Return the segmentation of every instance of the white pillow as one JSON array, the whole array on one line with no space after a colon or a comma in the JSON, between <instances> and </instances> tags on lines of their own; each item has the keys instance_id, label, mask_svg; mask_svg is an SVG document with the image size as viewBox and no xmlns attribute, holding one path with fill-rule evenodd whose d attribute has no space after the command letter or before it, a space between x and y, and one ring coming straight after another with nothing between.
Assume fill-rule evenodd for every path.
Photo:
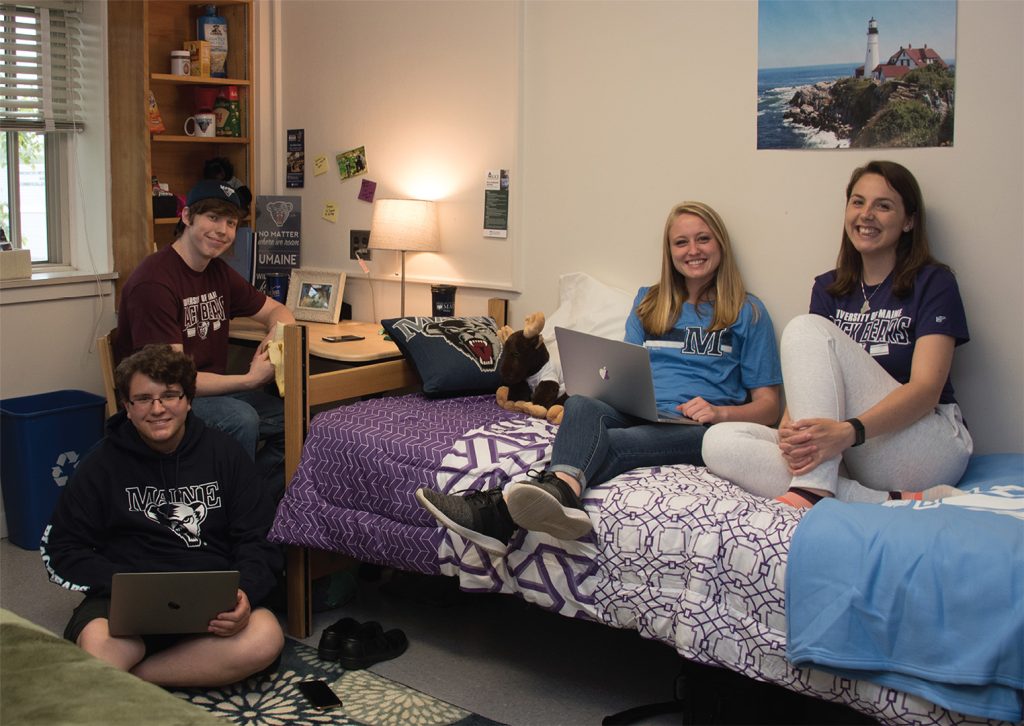
<instances>
[{"instance_id":1,"label":"white pillow","mask_svg":"<svg viewBox=\"0 0 1024 726\"><path fill-rule=\"evenodd\" d=\"M584 272L563 274L559 281L559 296L560 304L557 310L545 319L544 336L552 361L556 368L560 380L562 380L560 363L554 331L555 327L563 327L617 340L624 340L626 320L631 311L635 294L606 285Z\"/></svg>"},{"instance_id":2,"label":"white pillow","mask_svg":"<svg viewBox=\"0 0 1024 726\"><path fill-rule=\"evenodd\" d=\"M635 295L604 284L586 273L577 272L561 275L559 283L559 294L560 306L548 319L545 329L550 327L552 336L555 325L610 338L622 340L625 333L625 322L630 312Z\"/></svg>"}]
</instances>

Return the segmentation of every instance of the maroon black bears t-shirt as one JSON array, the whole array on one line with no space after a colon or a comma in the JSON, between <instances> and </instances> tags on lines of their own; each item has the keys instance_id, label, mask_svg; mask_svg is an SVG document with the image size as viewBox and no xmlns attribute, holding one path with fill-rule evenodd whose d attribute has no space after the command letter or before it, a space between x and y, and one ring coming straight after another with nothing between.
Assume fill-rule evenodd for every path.
<instances>
[{"instance_id":1,"label":"maroon black bears t-shirt","mask_svg":"<svg viewBox=\"0 0 1024 726\"><path fill-rule=\"evenodd\" d=\"M255 315L263 306L267 298L220 259L213 259L203 272L193 271L172 247L168 246L146 258L134 271L123 288L118 315L118 331L114 354L118 361L147 344L154 343L181 344L185 352L193 357L198 371L225 374L228 346L228 322L231 318Z\"/></svg>"}]
</instances>

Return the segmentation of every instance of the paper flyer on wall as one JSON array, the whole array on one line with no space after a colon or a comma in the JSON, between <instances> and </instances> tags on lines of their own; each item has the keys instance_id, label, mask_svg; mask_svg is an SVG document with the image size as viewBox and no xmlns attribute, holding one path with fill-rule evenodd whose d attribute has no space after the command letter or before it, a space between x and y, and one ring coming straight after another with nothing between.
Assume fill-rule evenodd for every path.
<instances>
[{"instance_id":1,"label":"paper flyer on wall","mask_svg":"<svg viewBox=\"0 0 1024 726\"><path fill-rule=\"evenodd\" d=\"M305 163L304 152L304 129L289 129L287 133L287 159L286 188L303 188Z\"/></svg>"},{"instance_id":2,"label":"paper flyer on wall","mask_svg":"<svg viewBox=\"0 0 1024 726\"><path fill-rule=\"evenodd\" d=\"M286 299L288 277L292 269L300 267L301 231L301 196L269 196L258 195L256 199L256 258L254 286L268 294L274 292ZM277 292L275 284L268 288L267 275L284 275L283 291Z\"/></svg>"},{"instance_id":3,"label":"paper flyer on wall","mask_svg":"<svg viewBox=\"0 0 1024 726\"><path fill-rule=\"evenodd\" d=\"M487 170L485 185L484 218L484 237L507 238L508 220L508 200L509 174L507 169Z\"/></svg>"}]
</instances>

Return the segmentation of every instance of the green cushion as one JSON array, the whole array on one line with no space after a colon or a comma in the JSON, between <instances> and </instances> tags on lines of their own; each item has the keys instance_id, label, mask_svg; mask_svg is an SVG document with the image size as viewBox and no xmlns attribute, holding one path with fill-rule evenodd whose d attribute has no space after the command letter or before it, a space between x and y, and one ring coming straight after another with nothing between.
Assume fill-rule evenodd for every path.
<instances>
[{"instance_id":1,"label":"green cushion","mask_svg":"<svg viewBox=\"0 0 1024 726\"><path fill-rule=\"evenodd\" d=\"M77 646L6 610L0 609L0 662L2 685L0 692L0 710L4 722L18 725L94 724L136 726L140 723L223 726L224 722L210 713L166 692L161 688L120 670L86 653Z\"/></svg>"}]
</instances>

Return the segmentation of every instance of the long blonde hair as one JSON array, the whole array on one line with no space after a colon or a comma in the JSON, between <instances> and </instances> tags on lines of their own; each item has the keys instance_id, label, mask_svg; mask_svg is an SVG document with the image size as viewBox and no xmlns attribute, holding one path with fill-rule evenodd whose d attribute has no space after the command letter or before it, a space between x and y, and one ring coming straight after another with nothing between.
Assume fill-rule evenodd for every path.
<instances>
[{"instance_id":1,"label":"long blonde hair","mask_svg":"<svg viewBox=\"0 0 1024 726\"><path fill-rule=\"evenodd\" d=\"M673 208L667 218L663 236L663 255L660 282L651 287L636 309L644 330L653 335L663 335L673 328L688 297L684 276L676 270L672 260L669 233L674 221L683 214L694 214L708 225L720 248L721 260L714 276L699 293L698 301L714 301L714 312L707 330L713 331L727 328L735 323L746 301L747 293L737 266L726 227L717 212L707 204L694 201L684 201Z\"/></svg>"}]
</instances>

